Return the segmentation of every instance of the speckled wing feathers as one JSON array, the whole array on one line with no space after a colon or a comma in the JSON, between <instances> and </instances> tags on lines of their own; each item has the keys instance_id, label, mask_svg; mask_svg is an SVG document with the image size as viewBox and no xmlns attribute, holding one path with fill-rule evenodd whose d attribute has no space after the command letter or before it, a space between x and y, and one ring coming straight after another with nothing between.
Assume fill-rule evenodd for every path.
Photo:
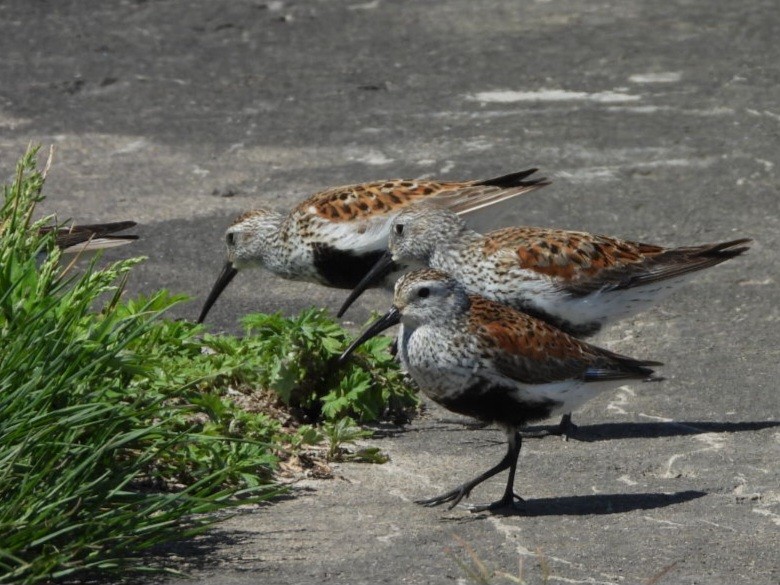
<instances>
[{"instance_id":1,"label":"speckled wing feathers","mask_svg":"<svg viewBox=\"0 0 780 585\"><path fill-rule=\"evenodd\" d=\"M393 215L420 201L432 201L460 214L468 213L489 205L550 184L545 178L527 179L538 170L535 168L487 180L460 182L451 182L431 180L408 180L398 179L337 187L315 194L297 206L298 211L319 216L332 222L349 221L380 215Z\"/></svg>"},{"instance_id":2,"label":"speckled wing feathers","mask_svg":"<svg viewBox=\"0 0 780 585\"><path fill-rule=\"evenodd\" d=\"M539 320L500 304L475 295L470 297L471 305L468 324L470 334L478 337L480 345L487 350L483 357L492 361L490 367L501 374L518 382L529 384L538 384L571 379L582 379L587 381L647 378L652 373L648 366L661 365L657 362L640 361L613 353L578 340Z\"/></svg>"},{"instance_id":3,"label":"speckled wing feathers","mask_svg":"<svg viewBox=\"0 0 780 585\"><path fill-rule=\"evenodd\" d=\"M537 169L531 169L483 181L451 182L428 180L392 180L337 187L313 195L297 206L286 219L284 228L287 232L300 234L304 239L313 234L337 248L362 253L385 249L392 220L403 210L414 204L428 202L446 207L458 213L467 214L506 199L531 191L549 184L544 178L528 179Z\"/></svg>"},{"instance_id":4,"label":"speckled wing feathers","mask_svg":"<svg viewBox=\"0 0 780 585\"><path fill-rule=\"evenodd\" d=\"M638 261L631 263L620 263L602 271L594 278L572 282L565 286L567 291L575 295L585 295L597 290L617 290L634 288L685 276L721 263L747 251L750 239L739 239L734 241L690 247L666 249L648 254L644 253Z\"/></svg>"},{"instance_id":5,"label":"speckled wing feathers","mask_svg":"<svg viewBox=\"0 0 780 585\"><path fill-rule=\"evenodd\" d=\"M505 251L507 261L551 277L567 280L574 280L596 274L606 270L641 262L664 251L662 247L643 244L582 232L530 227L508 228L489 233L484 245L484 251L487 255Z\"/></svg>"},{"instance_id":6,"label":"speckled wing feathers","mask_svg":"<svg viewBox=\"0 0 780 585\"><path fill-rule=\"evenodd\" d=\"M606 287L615 289L631 287L680 276L720 263L745 251L747 247L735 247L750 242L747 238L724 243L682 248L669 249L658 246L581 232L529 227L525 228L508 228L492 232L486 239L483 250L486 255L501 254L507 267L514 265L543 274L557 280L560 286L575 294L586 294Z\"/></svg>"},{"instance_id":7,"label":"speckled wing feathers","mask_svg":"<svg viewBox=\"0 0 780 585\"><path fill-rule=\"evenodd\" d=\"M315 194L300 204L297 209L307 213L317 215L332 222L351 221L376 215L393 214L426 197L434 197L446 191L453 191L467 187L471 183L444 182L425 180L410 181L410 180L395 179L387 181L337 187Z\"/></svg>"},{"instance_id":8,"label":"speckled wing feathers","mask_svg":"<svg viewBox=\"0 0 780 585\"><path fill-rule=\"evenodd\" d=\"M314 195L303 202L292 211L285 222L285 231L300 234L305 240L314 234L319 239L338 249L362 253L385 250L392 220L402 210L426 197L435 197L441 193L459 189L469 184L432 181L415 181L391 180L333 188Z\"/></svg>"}]
</instances>

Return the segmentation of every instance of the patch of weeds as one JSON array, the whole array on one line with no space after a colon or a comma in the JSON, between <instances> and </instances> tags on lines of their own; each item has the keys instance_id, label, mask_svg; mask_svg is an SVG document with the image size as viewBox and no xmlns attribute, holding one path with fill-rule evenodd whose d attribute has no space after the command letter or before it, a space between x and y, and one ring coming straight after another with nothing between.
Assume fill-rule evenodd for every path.
<instances>
[{"instance_id":1,"label":"patch of weeds","mask_svg":"<svg viewBox=\"0 0 780 585\"><path fill-rule=\"evenodd\" d=\"M147 395L157 395L198 408L202 416L180 418L181 424L195 424L198 431L247 439L266 444L276 442L276 456L287 461L286 471L291 472L292 459L304 468L315 468L318 475L325 473L317 465L318 460L382 463L388 459L377 448L347 449L357 439L372 435L357 425L388 418L404 418L418 404L414 388L407 383L389 352L390 339L384 338L373 340L360 358L343 367L336 367L336 360L352 337L321 309L310 309L292 318L274 314L253 314L244 318L245 334L242 338L225 335L194 335L203 331L201 326L183 322L164 322L165 335L150 341L145 353L158 352L160 363L153 374L137 381ZM237 464L243 453L234 452L223 456ZM320 445L323 441L327 443L324 453Z\"/></svg>"},{"instance_id":2,"label":"patch of weeds","mask_svg":"<svg viewBox=\"0 0 780 585\"><path fill-rule=\"evenodd\" d=\"M417 401L386 349L390 341L379 339L365 345L359 358L342 370L334 367L335 358L351 339L324 311L311 310L289 320L278 315L252 315L246 319L246 337L203 335L203 327L188 322L164 320L161 314L184 298L162 290L130 300L123 299L124 282L139 258L99 266L94 259L82 270L63 269L52 231L39 231L55 219L31 220L46 176L36 169L36 150L30 150L20 162L14 183L4 188L0 219L0 466L0 575L3 582L28 584L72 578L85 571L161 570L141 560L141 553L158 544L198 534L218 520L213 512L235 504L268 500L283 490L273 480L281 460L307 459L306 449L320 449L326 439L330 458L381 459L375 452L348 452L343 447L363 435L354 421L365 422L411 409Z\"/></svg>"},{"instance_id":3,"label":"patch of weeds","mask_svg":"<svg viewBox=\"0 0 780 585\"><path fill-rule=\"evenodd\" d=\"M286 318L279 315L252 314L243 319L246 332L242 340L243 358L250 358L249 365L254 379L245 381L273 389L284 403L304 421L335 421L348 416L362 423L374 421L384 418L402 416L405 410L417 405L415 390L405 380L389 351L391 340L386 337L376 338L363 345L362 358L338 368L335 361L351 340L351 336L329 316L326 310L313 308L302 312L298 317ZM266 364L264 368L258 368L257 364Z\"/></svg>"},{"instance_id":4,"label":"patch of weeds","mask_svg":"<svg viewBox=\"0 0 780 585\"><path fill-rule=\"evenodd\" d=\"M328 461L348 461L380 464L388 462L389 458L376 447L365 447L351 450L347 447L354 444L358 440L372 436L372 432L359 427L351 418L346 417L334 422L328 422L323 425L323 432L328 441L328 449L326 457Z\"/></svg>"}]
</instances>

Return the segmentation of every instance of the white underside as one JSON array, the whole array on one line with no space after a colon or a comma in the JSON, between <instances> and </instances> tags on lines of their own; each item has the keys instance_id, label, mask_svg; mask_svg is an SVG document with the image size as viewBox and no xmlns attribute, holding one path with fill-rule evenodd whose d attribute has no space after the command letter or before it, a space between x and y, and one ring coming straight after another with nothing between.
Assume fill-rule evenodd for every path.
<instances>
[{"instance_id":1,"label":"white underside","mask_svg":"<svg viewBox=\"0 0 780 585\"><path fill-rule=\"evenodd\" d=\"M529 305L548 314L555 315L576 325L582 325L594 322L604 324L632 316L648 309L666 298L684 282L689 279L690 275L662 281L648 285L619 290L603 289L582 297L573 297L562 293L550 283L538 282L537 291L529 295ZM496 300L503 300L497 296Z\"/></svg>"}]
</instances>

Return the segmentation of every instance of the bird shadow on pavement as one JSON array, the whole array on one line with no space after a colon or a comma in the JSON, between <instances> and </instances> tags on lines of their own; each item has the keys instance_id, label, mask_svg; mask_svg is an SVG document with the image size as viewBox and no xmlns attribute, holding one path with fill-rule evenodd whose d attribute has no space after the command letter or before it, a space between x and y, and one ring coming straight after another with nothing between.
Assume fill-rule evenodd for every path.
<instances>
[{"instance_id":1,"label":"bird shadow on pavement","mask_svg":"<svg viewBox=\"0 0 780 585\"><path fill-rule=\"evenodd\" d=\"M695 435L710 433L729 433L759 431L780 426L780 421L775 420L767 421L738 421L732 422L710 421L669 421L601 423L577 426L576 430L569 438L574 441L591 442L625 439L652 438ZM493 432L497 428L493 425L469 420L465 419L443 419L435 421L435 426L401 429L395 434L400 434L407 431L426 432L433 430L439 432L471 430ZM531 440L549 438L559 438L557 423L556 425L534 425L521 428L523 438ZM494 440L496 444L503 443L503 440Z\"/></svg>"},{"instance_id":2,"label":"bird shadow on pavement","mask_svg":"<svg viewBox=\"0 0 780 585\"><path fill-rule=\"evenodd\" d=\"M621 439L644 438L654 438L693 435L709 433L728 433L757 431L780 426L780 421L750 421L734 422L700 421L638 422L605 423L579 426L571 438L578 441L587 442ZM542 427L529 427L523 430L536 430ZM544 427L554 429L558 427Z\"/></svg>"},{"instance_id":3,"label":"bird shadow on pavement","mask_svg":"<svg viewBox=\"0 0 780 585\"><path fill-rule=\"evenodd\" d=\"M524 505L514 510L509 509L494 511L493 515L534 517L543 516L571 516L617 514L638 510L647 510L660 508L693 500L706 496L707 492L688 490L669 494L665 493L605 494L529 499L525 501Z\"/></svg>"}]
</instances>

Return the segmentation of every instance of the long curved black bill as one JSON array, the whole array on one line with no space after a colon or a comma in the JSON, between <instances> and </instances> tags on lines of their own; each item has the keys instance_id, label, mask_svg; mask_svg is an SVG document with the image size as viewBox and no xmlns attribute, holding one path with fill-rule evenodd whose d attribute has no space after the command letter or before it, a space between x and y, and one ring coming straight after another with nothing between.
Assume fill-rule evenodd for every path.
<instances>
[{"instance_id":1,"label":"long curved black bill","mask_svg":"<svg viewBox=\"0 0 780 585\"><path fill-rule=\"evenodd\" d=\"M237 270L230 261L226 262L205 303L198 318L197 323L203 323L208 313L222 292L232 280L238 272Z\"/></svg>"},{"instance_id":2,"label":"long curved black bill","mask_svg":"<svg viewBox=\"0 0 780 585\"><path fill-rule=\"evenodd\" d=\"M351 292L337 313L337 317L341 318L354 301L358 299L363 292L392 271L394 264L391 253L387 250Z\"/></svg>"},{"instance_id":3,"label":"long curved black bill","mask_svg":"<svg viewBox=\"0 0 780 585\"><path fill-rule=\"evenodd\" d=\"M401 318L401 313L394 305L385 315L378 319L365 330L341 355L338 359L338 364L343 365L354 351L357 348L369 339L377 335L383 331L399 323Z\"/></svg>"}]
</instances>

